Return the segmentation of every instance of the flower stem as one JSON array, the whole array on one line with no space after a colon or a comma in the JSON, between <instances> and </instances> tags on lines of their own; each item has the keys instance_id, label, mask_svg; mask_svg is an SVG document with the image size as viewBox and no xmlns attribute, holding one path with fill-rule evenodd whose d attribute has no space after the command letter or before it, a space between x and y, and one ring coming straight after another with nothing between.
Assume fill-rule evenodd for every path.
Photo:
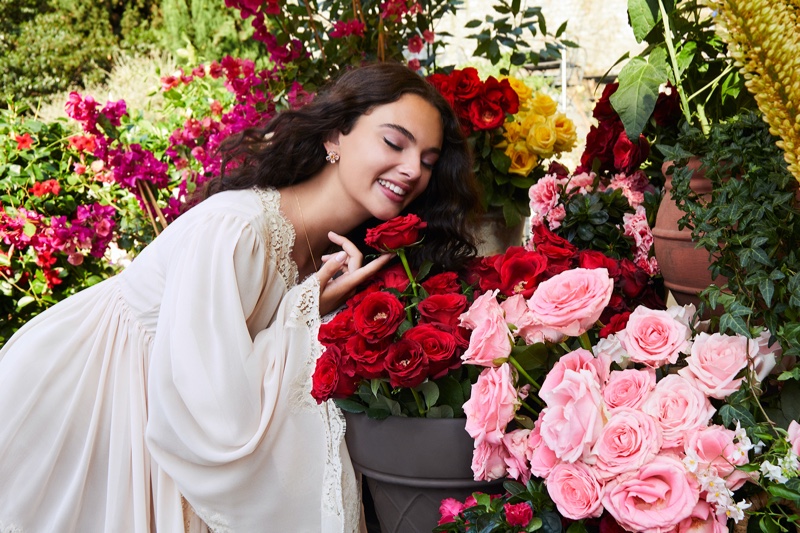
<instances>
[{"instance_id":1,"label":"flower stem","mask_svg":"<svg viewBox=\"0 0 800 533\"><path fill-rule=\"evenodd\" d=\"M690 110L687 97L682 89L681 80L681 73L678 66L676 52L672 38L669 22L669 18L665 8L663 0L658 0L658 3L664 27L664 37L674 75L675 86L681 100L681 107L686 121L690 124L692 123Z\"/></svg>"},{"instance_id":2,"label":"flower stem","mask_svg":"<svg viewBox=\"0 0 800 533\"><path fill-rule=\"evenodd\" d=\"M403 249L398 249L396 252L400 259L406 273L410 281L414 297L417 298L418 294L417 287L418 285L414 276L411 271L411 269Z\"/></svg>"},{"instance_id":3,"label":"flower stem","mask_svg":"<svg viewBox=\"0 0 800 533\"><path fill-rule=\"evenodd\" d=\"M591 342L588 335L588 332L583 332L580 336L579 338L582 349L583 348L589 351L591 351L592 345L591 347Z\"/></svg>"},{"instance_id":4,"label":"flower stem","mask_svg":"<svg viewBox=\"0 0 800 533\"><path fill-rule=\"evenodd\" d=\"M526 404L525 401L521 401L520 405L526 410L530 413L534 415L536 417L538 417L540 413L536 412L533 408ZM532 397L543 407L547 407L546 406L537 395Z\"/></svg>"},{"instance_id":5,"label":"flower stem","mask_svg":"<svg viewBox=\"0 0 800 533\"><path fill-rule=\"evenodd\" d=\"M417 391L413 388L410 388L411 391L414 397L420 416L423 417L425 416L425 407L421 397Z\"/></svg>"},{"instance_id":6,"label":"flower stem","mask_svg":"<svg viewBox=\"0 0 800 533\"><path fill-rule=\"evenodd\" d=\"M510 354L508 360L535 390L539 391L541 387L525 370L517 360L512 356Z\"/></svg>"}]
</instances>

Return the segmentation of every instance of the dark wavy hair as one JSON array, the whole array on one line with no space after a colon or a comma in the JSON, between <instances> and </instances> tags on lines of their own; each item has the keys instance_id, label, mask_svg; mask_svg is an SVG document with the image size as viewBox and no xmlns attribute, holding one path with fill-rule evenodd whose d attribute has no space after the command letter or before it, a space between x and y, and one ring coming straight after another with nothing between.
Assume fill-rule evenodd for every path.
<instances>
[{"instance_id":1,"label":"dark wavy hair","mask_svg":"<svg viewBox=\"0 0 800 533\"><path fill-rule=\"evenodd\" d=\"M437 90L422 77L400 64L383 62L371 64L350 70L320 92L312 102L300 108L279 113L265 127L252 129L230 138L222 146L222 170L220 178L210 181L205 191L205 197L224 190L258 187L283 187L309 179L321 170L326 163L323 142L336 132L348 134L361 116L378 106L395 102L406 94L414 94L423 98L439 111L443 128L443 144L427 189L407 208L429 224L422 245L409 251L410 260L417 266L427 260L446 269L459 269L477 253L471 229L472 218L480 212L479 189L473 173L471 153L454 111ZM360 245L367 227L376 225L379 221L373 219L353 231L349 237Z\"/></svg>"}]
</instances>

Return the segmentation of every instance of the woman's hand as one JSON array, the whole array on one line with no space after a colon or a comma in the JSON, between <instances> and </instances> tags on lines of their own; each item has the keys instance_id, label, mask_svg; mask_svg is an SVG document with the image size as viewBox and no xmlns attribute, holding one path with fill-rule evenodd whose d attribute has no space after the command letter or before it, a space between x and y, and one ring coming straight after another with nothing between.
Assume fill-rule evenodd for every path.
<instances>
[{"instance_id":1,"label":"woman's hand","mask_svg":"<svg viewBox=\"0 0 800 533\"><path fill-rule=\"evenodd\" d=\"M333 311L343 304L354 292L359 285L386 265L391 258L393 254L384 254L362 267L363 256L357 247L349 240L333 232L329 232L328 236L332 242L342 247L343 250L331 256L323 256L323 265L316 274L320 283L320 314L323 316Z\"/></svg>"}]
</instances>

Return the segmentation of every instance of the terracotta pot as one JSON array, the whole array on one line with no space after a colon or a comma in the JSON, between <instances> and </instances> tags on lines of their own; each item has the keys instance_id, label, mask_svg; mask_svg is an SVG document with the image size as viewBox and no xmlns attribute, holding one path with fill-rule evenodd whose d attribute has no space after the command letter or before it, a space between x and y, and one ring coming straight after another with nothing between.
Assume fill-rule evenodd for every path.
<instances>
[{"instance_id":1,"label":"terracotta pot","mask_svg":"<svg viewBox=\"0 0 800 533\"><path fill-rule=\"evenodd\" d=\"M672 197L672 178L665 173L665 192L657 212L655 225L652 229L655 255L663 275L665 287L669 290L678 304L682 305L691 304L698 305L700 301L698 294L713 283L719 286L727 281L725 277L719 276L713 280L710 271L711 259L707 250L702 247L696 248L689 228L678 229L678 221L686 214L678 206ZM699 160L693 158L687 165L695 170L689 185L693 191L702 197L709 198L712 190L711 182L706 179ZM662 168L662 172L674 163L667 161Z\"/></svg>"},{"instance_id":2,"label":"terracotta pot","mask_svg":"<svg viewBox=\"0 0 800 533\"><path fill-rule=\"evenodd\" d=\"M349 453L355 469L366 477L382 533L400 533L429 532L438 524L441 499L454 498L462 501L475 491L493 494L503 492L502 480L491 482L474 482L471 466L474 440L465 431L466 419L433 419L390 416L384 420L373 420L362 414L345 413L347 426L345 437Z\"/></svg>"},{"instance_id":3,"label":"terracotta pot","mask_svg":"<svg viewBox=\"0 0 800 533\"><path fill-rule=\"evenodd\" d=\"M510 227L506 226L505 220L501 210L491 210L484 214L476 229L478 256L488 256L505 253L508 248L512 246L520 246L523 242L525 221Z\"/></svg>"}]
</instances>

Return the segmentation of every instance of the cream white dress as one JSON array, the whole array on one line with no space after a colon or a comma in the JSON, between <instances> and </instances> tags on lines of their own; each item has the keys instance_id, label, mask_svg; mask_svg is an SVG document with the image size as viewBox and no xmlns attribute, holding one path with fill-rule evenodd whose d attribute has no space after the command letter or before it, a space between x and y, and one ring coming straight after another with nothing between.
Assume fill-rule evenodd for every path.
<instances>
[{"instance_id":1,"label":"cream white dress","mask_svg":"<svg viewBox=\"0 0 800 533\"><path fill-rule=\"evenodd\" d=\"M360 500L356 481L343 439L344 421L339 410L330 404L317 405L310 395L310 379L319 347L317 340L319 283L314 275L297 284L297 267L289 256L294 242L294 230L280 212L280 196L276 190L225 191L209 198L180 217L123 272L60 303L28 323L0 350L0 533L135 532L270 532L349 533L359 529Z\"/></svg>"}]
</instances>

